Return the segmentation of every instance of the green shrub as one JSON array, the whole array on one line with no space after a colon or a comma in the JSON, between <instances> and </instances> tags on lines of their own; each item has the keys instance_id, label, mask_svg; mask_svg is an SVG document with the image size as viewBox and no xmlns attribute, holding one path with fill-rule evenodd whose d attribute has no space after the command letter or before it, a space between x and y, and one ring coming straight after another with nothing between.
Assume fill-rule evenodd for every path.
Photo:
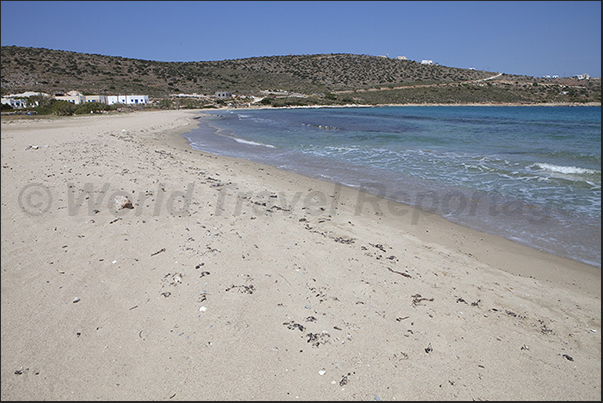
<instances>
[{"instance_id":1,"label":"green shrub","mask_svg":"<svg viewBox=\"0 0 603 403\"><path fill-rule=\"evenodd\" d=\"M160 108L165 109L169 109L172 105L172 100L168 99L161 99L158 104Z\"/></svg>"},{"instance_id":2,"label":"green shrub","mask_svg":"<svg viewBox=\"0 0 603 403\"><path fill-rule=\"evenodd\" d=\"M68 116L73 115L73 114L75 110L75 105L67 101L61 100L56 100L52 104L51 108L54 114L58 115L59 116Z\"/></svg>"},{"instance_id":3,"label":"green shrub","mask_svg":"<svg viewBox=\"0 0 603 403\"><path fill-rule=\"evenodd\" d=\"M77 106L74 111L75 114L86 114L102 112L103 111L112 109L109 105L101 103L91 102L87 103L85 103Z\"/></svg>"},{"instance_id":4,"label":"green shrub","mask_svg":"<svg viewBox=\"0 0 603 403\"><path fill-rule=\"evenodd\" d=\"M33 111L37 112L38 115L49 115L53 114L53 109L47 106L39 106L34 108L33 107Z\"/></svg>"}]
</instances>

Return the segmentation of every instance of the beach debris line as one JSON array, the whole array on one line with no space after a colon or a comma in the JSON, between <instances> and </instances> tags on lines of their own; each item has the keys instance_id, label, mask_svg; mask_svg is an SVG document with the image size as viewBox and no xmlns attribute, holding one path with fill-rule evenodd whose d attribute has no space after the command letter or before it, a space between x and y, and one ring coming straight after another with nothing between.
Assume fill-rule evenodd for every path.
<instances>
[{"instance_id":1,"label":"beach debris line","mask_svg":"<svg viewBox=\"0 0 603 403\"><path fill-rule=\"evenodd\" d=\"M284 322L283 325L285 325L289 328L287 329L293 330L298 329L303 332L305 328L304 327L304 326L300 324L293 321L288 321L290 322Z\"/></svg>"},{"instance_id":2,"label":"beach debris line","mask_svg":"<svg viewBox=\"0 0 603 403\"><path fill-rule=\"evenodd\" d=\"M166 248L163 248L159 250L158 251L151 254L151 256L154 256L158 254L166 251Z\"/></svg>"},{"instance_id":3,"label":"beach debris line","mask_svg":"<svg viewBox=\"0 0 603 403\"><path fill-rule=\"evenodd\" d=\"M344 244L352 244L356 241L352 238L336 237L332 237L332 239L336 242Z\"/></svg>"},{"instance_id":4,"label":"beach debris line","mask_svg":"<svg viewBox=\"0 0 603 403\"><path fill-rule=\"evenodd\" d=\"M374 247L380 250L385 253L386 253L386 251L385 247L381 244L375 244L369 243L369 245Z\"/></svg>"},{"instance_id":5,"label":"beach debris line","mask_svg":"<svg viewBox=\"0 0 603 403\"><path fill-rule=\"evenodd\" d=\"M349 381L349 377L353 374L355 374L355 372L350 373L350 372L345 375L344 374L339 382L340 387L341 386L345 386Z\"/></svg>"},{"instance_id":6,"label":"beach debris line","mask_svg":"<svg viewBox=\"0 0 603 403\"><path fill-rule=\"evenodd\" d=\"M239 292L241 293L254 294L252 293L256 290L255 289L253 285L246 286L248 285L240 285L236 286L231 284L231 286L225 289L225 291L229 291L235 288L239 288Z\"/></svg>"},{"instance_id":7,"label":"beach debris line","mask_svg":"<svg viewBox=\"0 0 603 403\"><path fill-rule=\"evenodd\" d=\"M422 297L422 295L420 294L416 294L411 296L413 298L412 303L413 306L415 306L419 304L420 302L425 301L433 301L434 299L435 298L430 298Z\"/></svg>"},{"instance_id":8,"label":"beach debris line","mask_svg":"<svg viewBox=\"0 0 603 403\"><path fill-rule=\"evenodd\" d=\"M324 330L320 333L310 333L306 334L306 337L308 337L307 343L311 343L312 346L317 347L321 344L324 344L329 341L330 335L326 330Z\"/></svg>"},{"instance_id":9,"label":"beach debris line","mask_svg":"<svg viewBox=\"0 0 603 403\"><path fill-rule=\"evenodd\" d=\"M167 273L162 280L168 282L169 285L174 286L175 286L182 283L183 274L179 273Z\"/></svg>"},{"instance_id":10,"label":"beach debris line","mask_svg":"<svg viewBox=\"0 0 603 403\"><path fill-rule=\"evenodd\" d=\"M541 325L541 333L546 334L550 334L554 331L551 329L547 328L547 327L543 320L539 320L539 321Z\"/></svg>"},{"instance_id":11,"label":"beach debris line","mask_svg":"<svg viewBox=\"0 0 603 403\"><path fill-rule=\"evenodd\" d=\"M393 273L401 275L408 278L412 278L412 276L410 274L397 271L396 271L389 267L387 267L388 270Z\"/></svg>"},{"instance_id":12,"label":"beach debris line","mask_svg":"<svg viewBox=\"0 0 603 403\"><path fill-rule=\"evenodd\" d=\"M468 304L468 303L464 298L460 297L458 297L456 301L458 303L463 303ZM481 299L478 299L478 300L471 303L471 306L474 306L479 307L479 303L481 302ZM517 317L518 316L514 313L509 311L507 311L507 315L508 314L511 316Z\"/></svg>"}]
</instances>

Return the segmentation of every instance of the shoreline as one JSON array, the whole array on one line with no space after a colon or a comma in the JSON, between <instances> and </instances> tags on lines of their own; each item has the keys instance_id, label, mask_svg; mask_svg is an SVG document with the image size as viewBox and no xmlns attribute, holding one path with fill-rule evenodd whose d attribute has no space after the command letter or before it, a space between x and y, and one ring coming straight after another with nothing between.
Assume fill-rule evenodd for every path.
<instances>
[{"instance_id":1,"label":"shoreline","mask_svg":"<svg viewBox=\"0 0 603 403\"><path fill-rule=\"evenodd\" d=\"M384 104L372 105L368 104L350 105L296 105L279 107L254 105L241 108L227 107L211 109L215 110L254 109L293 109L316 108L363 108L386 107L415 107L419 106L423 107L438 106L465 107L469 106L474 107L484 106L485 107L601 107L601 103L570 103L559 103L526 104L518 103L454 103L456 104L436 103L398 104Z\"/></svg>"},{"instance_id":2,"label":"shoreline","mask_svg":"<svg viewBox=\"0 0 603 403\"><path fill-rule=\"evenodd\" d=\"M571 261L575 261L579 263L594 267L600 270L601 269L600 262L596 260L598 251L594 251L589 257L572 255L566 251L561 249L555 250L552 246L541 243L540 245L536 244L531 244L527 241L515 238L513 234L507 233L501 236L501 231L492 230L491 228L486 228L475 223L464 224L447 218L443 218L447 221L465 228L469 228L478 232L479 233L486 233L506 239L514 243L549 254L559 257L566 258ZM327 179L325 175L320 175L320 171L318 174L315 172L308 174L309 170L304 173L301 174L317 180L325 181L329 183L336 184L337 182ZM421 211L420 215L426 214L424 210L417 209L401 202L399 210ZM388 198L388 196L384 196L383 193L380 193L383 197L382 201L378 204L382 207L389 203L395 203L396 200ZM356 191L362 192L362 186L361 186L345 185ZM217 116L217 112L208 112L202 111L208 116ZM371 197L375 197L376 193L369 193L372 191L368 190L366 191ZM214 128L208 126L207 130L214 131ZM391 215L390 219L398 220L398 218ZM371 199L368 197L362 197L363 200ZM413 218L417 216L417 213L412 213ZM231 108L228 110L234 112L237 110ZM482 211L488 208L482 206ZM589 227L597 228L596 226L592 225ZM442 216L439 212L435 214ZM263 162L255 161L261 164ZM212 136L211 132L208 136ZM353 182L348 181L348 183L352 183ZM292 172L291 170L286 172ZM475 195L471 196L475 198ZM209 141L210 145L211 141Z\"/></svg>"},{"instance_id":3,"label":"shoreline","mask_svg":"<svg viewBox=\"0 0 603 403\"><path fill-rule=\"evenodd\" d=\"M2 399L36 400L299 400L508 400L600 400L601 385L601 271L592 266L556 256L454 224L438 216L422 213L414 225L409 214L401 217L386 213L389 207L408 207L350 188L241 159L219 156L193 149L183 135L198 123L200 109L2 122ZM37 193L22 199L26 186L38 183L52 195L46 210ZM115 212L112 197L123 194L131 197L133 208ZM375 205L381 206L383 214L375 214Z\"/></svg>"},{"instance_id":4,"label":"shoreline","mask_svg":"<svg viewBox=\"0 0 603 403\"><path fill-rule=\"evenodd\" d=\"M203 154L213 155L218 158L234 161L243 161L257 171L274 170L275 174L282 173L321 183L324 189L336 186L345 191L350 205L354 205L355 215L359 203L368 207L361 215L373 214L379 216L380 225L386 225L400 229L425 242L435 243L454 248L457 242L452 236L457 233L462 239L467 239L466 243L476 245L476 249L469 254L488 264L499 264L500 268L514 275L533 276L546 281L551 274L550 266L557 267L566 266L571 268L567 273L556 271L559 276L552 280L558 285L572 284L573 270L587 274L592 270L596 272L602 271L597 265L562 256L499 236L480 231L451 221L434 213L429 212L346 185L280 169L271 165L239 158L212 154L205 151L194 149L182 133L174 137L166 136L167 143L184 151L191 150ZM543 260L543 264L529 266L522 263L522 259L534 255ZM403 219L390 212L393 211L414 211ZM430 234L428 228L447 228L446 234L436 233ZM421 223L418 225L413 222L418 216ZM596 295L597 287L589 291ZM207 130L215 130L208 126ZM278 183L277 187L284 186Z\"/></svg>"}]
</instances>

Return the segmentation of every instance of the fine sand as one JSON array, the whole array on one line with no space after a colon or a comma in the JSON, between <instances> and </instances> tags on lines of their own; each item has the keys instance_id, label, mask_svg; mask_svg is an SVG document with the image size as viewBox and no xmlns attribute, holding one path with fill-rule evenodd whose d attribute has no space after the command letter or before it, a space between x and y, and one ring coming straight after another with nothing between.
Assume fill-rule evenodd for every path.
<instances>
[{"instance_id":1,"label":"fine sand","mask_svg":"<svg viewBox=\"0 0 603 403\"><path fill-rule=\"evenodd\" d=\"M2 120L1 133L1 399L6 400L601 400L601 271L595 267L551 255L447 222L440 218L348 188L242 160L220 157L191 149L181 134L202 123L198 111L155 111L113 115L96 115L54 119ZM113 202L120 196L128 196L133 205L117 211Z\"/></svg>"}]
</instances>

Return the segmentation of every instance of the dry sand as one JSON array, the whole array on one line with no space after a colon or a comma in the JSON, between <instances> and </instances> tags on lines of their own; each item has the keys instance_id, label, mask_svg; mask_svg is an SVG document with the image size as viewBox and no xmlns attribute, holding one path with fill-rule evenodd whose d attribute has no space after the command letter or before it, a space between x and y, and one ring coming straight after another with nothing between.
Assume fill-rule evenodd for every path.
<instances>
[{"instance_id":1,"label":"dry sand","mask_svg":"<svg viewBox=\"0 0 603 403\"><path fill-rule=\"evenodd\" d=\"M220 157L191 149L181 135L198 124L199 111L154 111L117 115L2 121L1 132L1 264L1 400L553 400L601 400L601 270L531 249L503 239L475 232L430 215L347 188L242 160ZM127 194L133 206L116 212L113 199ZM393 214L407 208L406 215Z\"/></svg>"}]
</instances>

